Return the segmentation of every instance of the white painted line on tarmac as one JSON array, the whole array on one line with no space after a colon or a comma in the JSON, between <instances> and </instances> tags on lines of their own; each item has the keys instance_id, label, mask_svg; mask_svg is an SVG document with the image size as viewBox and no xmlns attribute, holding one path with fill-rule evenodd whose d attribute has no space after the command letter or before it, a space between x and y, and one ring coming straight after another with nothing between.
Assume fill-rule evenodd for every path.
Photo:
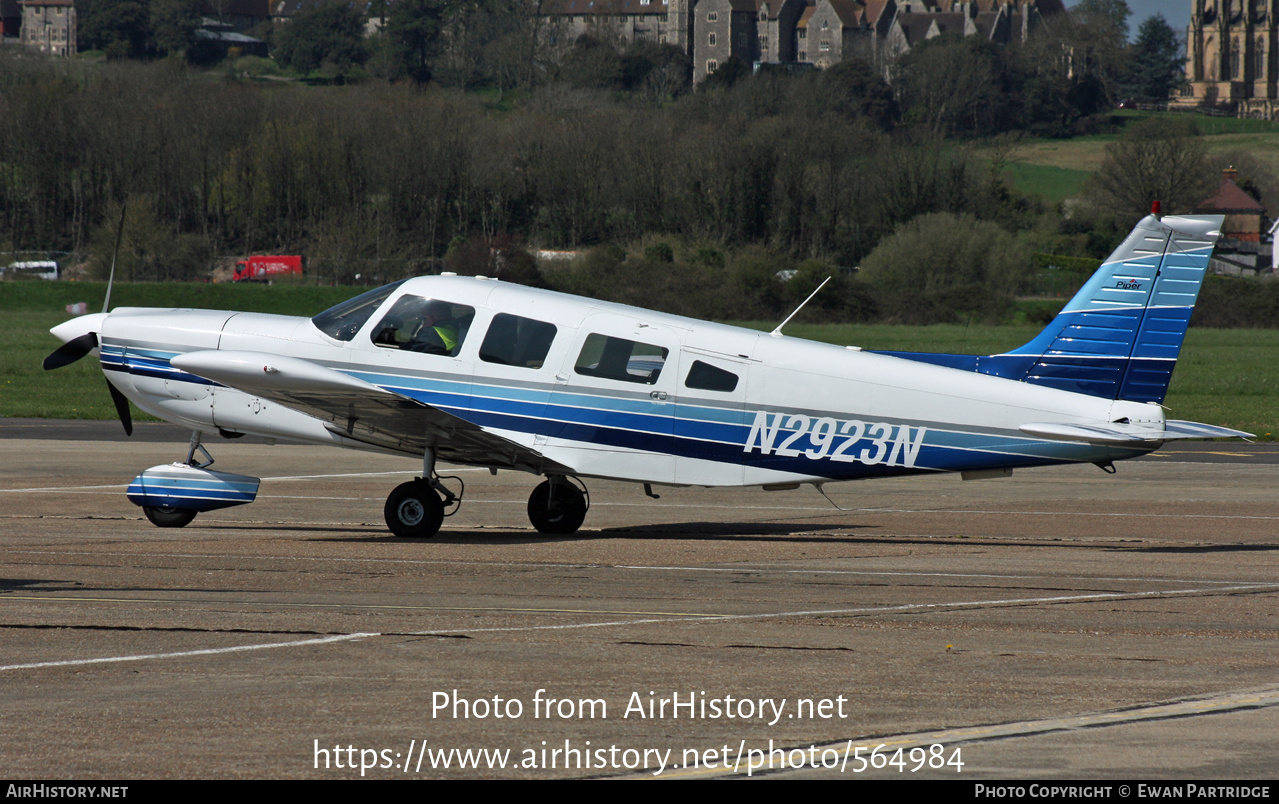
<instances>
[{"instance_id":1,"label":"white painted line on tarmac","mask_svg":"<svg viewBox=\"0 0 1279 804\"><path fill-rule=\"evenodd\" d=\"M897 751L941 745L945 747L943 759L952 755L950 749L959 744L1035 736L1056 732L1133 724L1148 721L1209 715L1241 710L1279 706L1279 687L1259 690L1234 691L1192 700L1156 703L1121 710L1070 715L1048 718L884 736L871 739L856 738L815 745L812 749L817 756L833 749L837 755L859 753L867 762L872 752L877 752L885 759L894 758ZM687 768L664 773L658 779L680 779L743 775L738 771L720 766L716 767ZM784 761L780 767L760 767L752 770L751 775L764 775L783 771L808 774L814 771L833 769L837 765L825 766L805 764L799 767L788 767ZM621 778L653 778L652 771L647 769L640 775ZM790 751L783 749L781 755L784 759ZM908 760L907 765L918 764Z\"/></svg>"},{"instance_id":2,"label":"white painted line on tarmac","mask_svg":"<svg viewBox=\"0 0 1279 804\"><path fill-rule=\"evenodd\" d=\"M1245 585L1234 587L1141 592L1094 593L1062 596L980 600L943 603L924 603L866 607L738 614L698 615L659 620L637 620L617 622L586 623L543 626L518 626L440 630L436 629L412 633L421 635L442 634L552 630L601 627L612 625L632 625L659 622L669 625L688 622L761 620L798 617L904 613L922 611L939 611L966 608L1074 603L1113 600L1177 597L1206 594L1217 595L1226 592L1259 591L1279 591L1279 583Z\"/></svg>"},{"instance_id":3,"label":"white painted line on tarmac","mask_svg":"<svg viewBox=\"0 0 1279 804\"><path fill-rule=\"evenodd\" d=\"M1161 597L1175 597L1232 592L1279 590L1279 584L1270 583L1211 589L1192 589L1151 592L1094 593L1078 595L909 604L902 605L737 614L694 615L533 626L517 626L453 629L433 629L395 634L421 636L456 634L529 632L643 625L776 619L798 617L904 613L920 611L939 611L979 607L1006 606L1022 606ZM383 636L376 632L361 632L315 639L188 651L18 664L0 666L0 671L180 658L332 643Z\"/></svg>"},{"instance_id":4,"label":"white painted line on tarmac","mask_svg":"<svg viewBox=\"0 0 1279 804\"><path fill-rule=\"evenodd\" d=\"M379 636L376 632L345 634L320 638L277 643L271 643L164 653L143 654L85 659L41 662L0 666L1 671L128 662L244 652L278 648L298 647L312 645L328 644L365 638Z\"/></svg>"}]
</instances>

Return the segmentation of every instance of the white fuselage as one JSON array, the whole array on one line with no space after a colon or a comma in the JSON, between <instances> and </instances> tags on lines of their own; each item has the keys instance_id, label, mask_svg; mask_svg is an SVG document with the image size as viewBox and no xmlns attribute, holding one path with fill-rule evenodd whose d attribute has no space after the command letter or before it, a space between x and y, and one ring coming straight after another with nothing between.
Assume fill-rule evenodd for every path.
<instances>
[{"instance_id":1,"label":"white fuselage","mask_svg":"<svg viewBox=\"0 0 1279 804\"><path fill-rule=\"evenodd\" d=\"M207 350L278 354L309 361L457 416L580 474L662 484L725 486L816 482L932 471L984 470L1080 461L1106 462L1150 451L1036 439L1017 429L1030 422L1163 422L1160 406L1106 399L862 351L473 278L425 277L403 282L348 341L332 337L307 318L198 310L116 309L101 323L101 359L109 380L142 409L160 418L206 432L245 433L288 441L412 453L414 448L351 438L305 412L177 370L169 362L176 355ZM375 342L387 312L409 293L475 309L456 354L426 354ZM518 364L503 363L484 350L499 315L552 325L555 333L543 358ZM601 336L643 345L652 357L652 381L610 378L588 354Z\"/></svg>"}]
</instances>

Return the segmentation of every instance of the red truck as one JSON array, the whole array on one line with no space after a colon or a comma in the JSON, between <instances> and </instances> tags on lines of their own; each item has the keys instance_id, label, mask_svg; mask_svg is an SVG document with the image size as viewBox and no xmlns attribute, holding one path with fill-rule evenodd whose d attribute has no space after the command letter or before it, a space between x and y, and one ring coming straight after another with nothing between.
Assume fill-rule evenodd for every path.
<instances>
[{"instance_id":1,"label":"red truck","mask_svg":"<svg viewBox=\"0 0 1279 804\"><path fill-rule=\"evenodd\" d=\"M243 261L237 261L233 276L231 281L267 281L289 275L301 276L303 272L301 256L293 255L272 256L260 255L254 255Z\"/></svg>"}]
</instances>

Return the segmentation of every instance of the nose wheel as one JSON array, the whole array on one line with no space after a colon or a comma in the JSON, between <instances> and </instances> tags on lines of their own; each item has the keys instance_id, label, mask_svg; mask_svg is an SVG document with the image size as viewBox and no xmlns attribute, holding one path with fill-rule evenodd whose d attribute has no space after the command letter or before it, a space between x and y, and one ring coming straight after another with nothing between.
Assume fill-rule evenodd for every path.
<instances>
[{"instance_id":1,"label":"nose wheel","mask_svg":"<svg viewBox=\"0 0 1279 804\"><path fill-rule=\"evenodd\" d=\"M184 527L194 520L197 514L196 510L164 506L143 506L143 511L146 517L153 525L163 528L179 528Z\"/></svg>"},{"instance_id":2,"label":"nose wheel","mask_svg":"<svg viewBox=\"0 0 1279 804\"><path fill-rule=\"evenodd\" d=\"M565 535L574 533L581 527L589 506L589 499L584 488L580 488L564 476L553 476L533 489L528 502L528 515L531 523L541 533L553 535Z\"/></svg>"}]
</instances>

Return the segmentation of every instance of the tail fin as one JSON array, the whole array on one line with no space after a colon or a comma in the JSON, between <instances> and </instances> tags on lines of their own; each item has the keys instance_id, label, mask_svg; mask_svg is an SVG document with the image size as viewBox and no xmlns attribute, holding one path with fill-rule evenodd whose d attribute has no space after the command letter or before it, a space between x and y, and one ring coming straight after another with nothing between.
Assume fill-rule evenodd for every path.
<instances>
[{"instance_id":1,"label":"tail fin","mask_svg":"<svg viewBox=\"0 0 1279 804\"><path fill-rule=\"evenodd\" d=\"M1040 334L1023 346L1003 354L978 357L888 352L895 356L969 370L1109 399L1148 402L1163 401L1224 216L1168 216L1161 220L1152 215L1139 222L1133 231Z\"/></svg>"}]
</instances>

